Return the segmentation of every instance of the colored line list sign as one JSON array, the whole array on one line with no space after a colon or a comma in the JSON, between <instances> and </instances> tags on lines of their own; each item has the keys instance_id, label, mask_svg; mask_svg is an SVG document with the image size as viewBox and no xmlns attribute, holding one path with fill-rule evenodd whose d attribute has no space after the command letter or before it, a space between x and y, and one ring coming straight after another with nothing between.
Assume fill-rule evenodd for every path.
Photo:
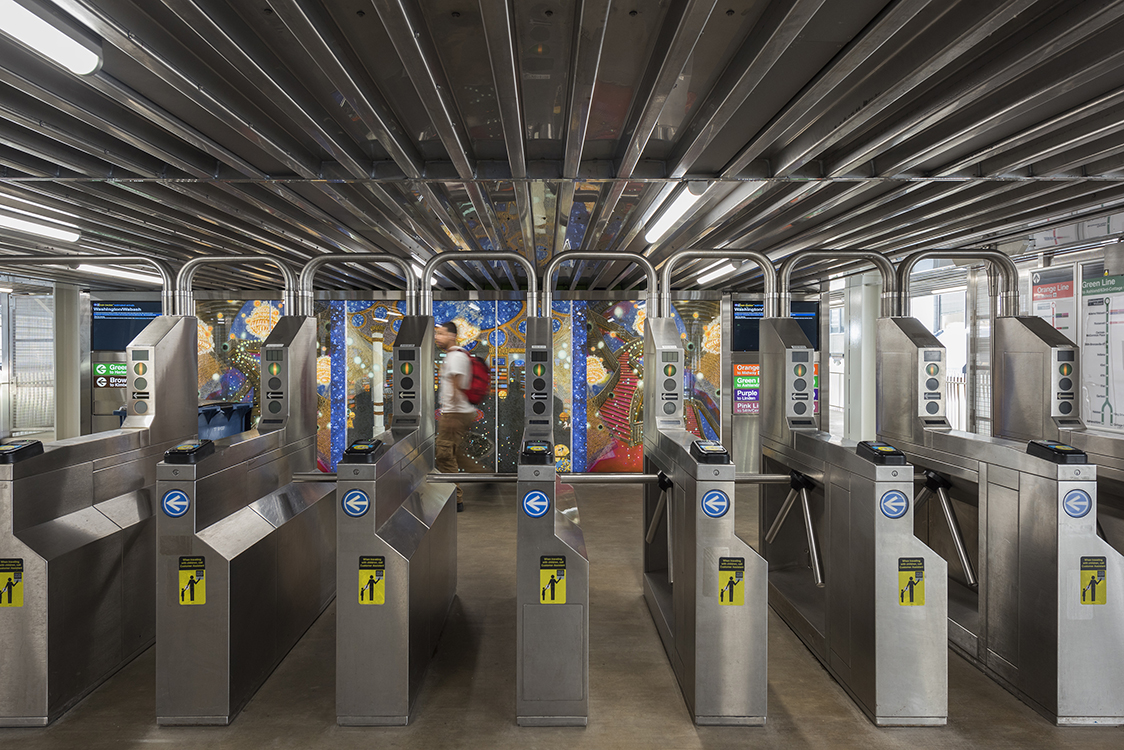
<instances>
[{"instance_id":1,"label":"colored line list sign","mask_svg":"<svg viewBox=\"0 0 1124 750\"><path fill-rule=\"evenodd\" d=\"M740 415L755 415L760 413L760 403L757 401L735 401L733 404L733 413Z\"/></svg>"},{"instance_id":2,"label":"colored line list sign","mask_svg":"<svg viewBox=\"0 0 1124 750\"><path fill-rule=\"evenodd\" d=\"M733 371L734 377L760 376L760 365L756 364L733 364L734 373Z\"/></svg>"},{"instance_id":3,"label":"colored line list sign","mask_svg":"<svg viewBox=\"0 0 1124 750\"><path fill-rule=\"evenodd\" d=\"M750 389L734 389L734 401L759 401L759 389L754 388Z\"/></svg>"}]
</instances>

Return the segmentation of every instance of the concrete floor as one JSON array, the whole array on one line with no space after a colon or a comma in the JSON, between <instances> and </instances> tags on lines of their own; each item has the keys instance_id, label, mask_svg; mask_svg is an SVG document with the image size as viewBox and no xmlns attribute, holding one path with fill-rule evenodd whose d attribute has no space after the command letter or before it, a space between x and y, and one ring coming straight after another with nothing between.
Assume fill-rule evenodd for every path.
<instances>
[{"instance_id":1,"label":"concrete floor","mask_svg":"<svg viewBox=\"0 0 1124 750\"><path fill-rule=\"evenodd\" d=\"M521 748L734 748L760 743L785 748L837 747L890 748L1048 747L1117 748L1124 746L1124 728L1056 728L958 657L949 657L949 724L944 728L874 728L809 652L774 614L769 619L769 716L763 728L698 728L692 724L645 604L640 581L641 504L637 487L579 487L578 495L591 565L590 725L585 729L521 728L514 724L515 638L514 576L516 507L513 489L466 485L467 511L459 516L459 594L410 726L403 728L342 728L335 725L334 694L335 624L334 604L312 627L230 728L158 728L154 721L154 649L150 649L54 725L44 729L0 730L0 746L32 750L43 748L121 748L158 745L174 748L413 748L460 747ZM755 504L739 491L738 531L747 539L756 539Z\"/></svg>"}]
</instances>

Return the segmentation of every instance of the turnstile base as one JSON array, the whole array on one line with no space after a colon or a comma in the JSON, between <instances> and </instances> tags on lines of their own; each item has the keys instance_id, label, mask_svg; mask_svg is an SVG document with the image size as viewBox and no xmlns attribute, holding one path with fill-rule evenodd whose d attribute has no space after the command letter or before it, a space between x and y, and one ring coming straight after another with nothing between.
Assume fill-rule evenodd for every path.
<instances>
[{"instance_id":1,"label":"turnstile base","mask_svg":"<svg viewBox=\"0 0 1124 750\"><path fill-rule=\"evenodd\" d=\"M766 717L762 716L752 717L709 716L696 716L694 720L696 725L701 726L764 726L766 723Z\"/></svg>"},{"instance_id":2,"label":"turnstile base","mask_svg":"<svg viewBox=\"0 0 1124 750\"><path fill-rule=\"evenodd\" d=\"M157 724L160 726L228 726L236 716L189 716L157 717Z\"/></svg>"},{"instance_id":3,"label":"turnstile base","mask_svg":"<svg viewBox=\"0 0 1124 750\"><path fill-rule=\"evenodd\" d=\"M36 727L49 725L52 720L44 716L31 716L29 717L4 717L0 722L0 728Z\"/></svg>"},{"instance_id":4,"label":"turnstile base","mask_svg":"<svg viewBox=\"0 0 1124 750\"><path fill-rule=\"evenodd\" d=\"M339 716L336 723L340 726L406 726L409 722L409 716Z\"/></svg>"},{"instance_id":5,"label":"turnstile base","mask_svg":"<svg viewBox=\"0 0 1124 750\"><path fill-rule=\"evenodd\" d=\"M1124 716L1060 716L1042 706L1003 676L980 661L976 654L965 649L957 642L950 640L950 649L955 653L961 656L991 679L1016 697L1043 717L1057 726L1124 726Z\"/></svg>"},{"instance_id":6,"label":"turnstile base","mask_svg":"<svg viewBox=\"0 0 1124 750\"><path fill-rule=\"evenodd\" d=\"M519 726L537 727L562 726L584 727L588 725L588 716L521 716L516 718Z\"/></svg>"}]
</instances>

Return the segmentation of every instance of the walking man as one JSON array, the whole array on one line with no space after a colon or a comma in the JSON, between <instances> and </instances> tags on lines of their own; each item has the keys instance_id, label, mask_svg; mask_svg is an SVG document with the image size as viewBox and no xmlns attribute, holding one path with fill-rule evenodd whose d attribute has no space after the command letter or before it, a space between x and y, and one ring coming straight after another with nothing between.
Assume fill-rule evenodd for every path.
<instances>
[{"instance_id":1,"label":"walking man","mask_svg":"<svg viewBox=\"0 0 1124 750\"><path fill-rule=\"evenodd\" d=\"M440 373L438 434L435 442L436 468L443 473L456 473L462 468L473 473L481 471L480 467L464 453L464 442L468 431L476 416L476 407L469 402L464 392L471 384L472 368L468 353L457 345L457 325L451 321L440 324L435 328L434 337L436 345L446 353ZM457 512L464 511L462 487L457 485Z\"/></svg>"}]
</instances>

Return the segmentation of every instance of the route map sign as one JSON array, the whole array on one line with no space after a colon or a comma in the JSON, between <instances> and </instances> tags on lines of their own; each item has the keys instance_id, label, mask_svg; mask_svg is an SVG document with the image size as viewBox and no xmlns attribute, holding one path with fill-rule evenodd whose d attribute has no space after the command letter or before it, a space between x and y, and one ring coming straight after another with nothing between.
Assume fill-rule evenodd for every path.
<instances>
[{"instance_id":1,"label":"route map sign","mask_svg":"<svg viewBox=\"0 0 1124 750\"><path fill-rule=\"evenodd\" d=\"M1086 264L1083 269L1081 306L1082 322L1081 351L1082 381L1082 416L1088 425L1100 428L1124 431L1124 276L1101 276L1101 264Z\"/></svg>"}]
</instances>

